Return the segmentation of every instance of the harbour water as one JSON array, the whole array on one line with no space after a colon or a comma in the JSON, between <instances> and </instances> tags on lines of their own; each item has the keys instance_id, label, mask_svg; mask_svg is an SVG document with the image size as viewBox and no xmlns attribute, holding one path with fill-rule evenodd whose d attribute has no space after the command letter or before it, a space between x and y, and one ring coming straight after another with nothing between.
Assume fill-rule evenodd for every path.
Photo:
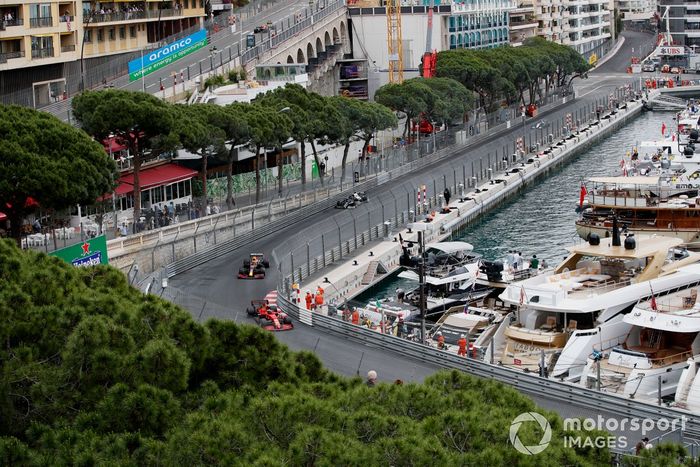
<instances>
[{"instance_id":1,"label":"harbour water","mask_svg":"<svg viewBox=\"0 0 700 467\"><path fill-rule=\"evenodd\" d=\"M476 251L491 260L503 258L510 250L520 251L525 258L531 258L533 253L551 265L559 263L566 254L566 247L582 241L576 234L574 222L579 214L575 210L579 200L581 182L590 177L620 175L619 163L624 154L632 149L638 141L660 139L662 123L668 128L673 128L674 112L649 112L642 115L605 140L590 148L527 187L497 208L482 216L473 223L460 231L454 238L471 243ZM388 278L358 296L357 300L361 302L392 295L397 287L411 289L416 283L394 278Z\"/></svg>"}]
</instances>

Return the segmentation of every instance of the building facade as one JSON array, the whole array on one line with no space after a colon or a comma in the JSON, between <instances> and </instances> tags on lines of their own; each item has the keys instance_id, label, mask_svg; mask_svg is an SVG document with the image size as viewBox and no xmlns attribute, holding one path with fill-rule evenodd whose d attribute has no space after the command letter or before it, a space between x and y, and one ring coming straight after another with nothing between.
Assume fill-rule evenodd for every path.
<instances>
[{"instance_id":1,"label":"building facade","mask_svg":"<svg viewBox=\"0 0 700 467\"><path fill-rule=\"evenodd\" d=\"M538 22L535 15L534 5L530 2L520 2L516 7L509 12L509 25L510 45L515 46L522 45L523 41L530 37L537 36Z\"/></svg>"},{"instance_id":2,"label":"building facade","mask_svg":"<svg viewBox=\"0 0 700 467\"><path fill-rule=\"evenodd\" d=\"M467 0L460 2L452 2L451 7L451 13L448 19L449 49L465 48L478 49L502 46L510 43L509 18L510 12L516 9L515 0Z\"/></svg>"},{"instance_id":3,"label":"building facade","mask_svg":"<svg viewBox=\"0 0 700 467\"><path fill-rule=\"evenodd\" d=\"M660 31L665 32L668 25L674 44L687 46L695 51L700 45L700 4L696 1L666 0L658 0L658 18L665 18L659 22ZM668 23L664 16L666 11L668 7Z\"/></svg>"},{"instance_id":4,"label":"building facade","mask_svg":"<svg viewBox=\"0 0 700 467\"><path fill-rule=\"evenodd\" d=\"M614 26L614 10L609 0L575 0L570 2L567 10L568 30L568 44L584 56L588 56L600 49L603 44L611 39Z\"/></svg>"},{"instance_id":5,"label":"building facade","mask_svg":"<svg viewBox=\"0 0 700 467\"><path fill-rule=\"evenodd\" d=\"M66 75L75 75L82 56L89 67L103 65L109 56L142 50L155 44L173 34L187 30L199 24L204 15L204 0L145 1L129 2L81 2L65 0L44 0L39 2L23 0L5 0L0 5L0 85L4 94L25 89L27 85L38 84L39 90L34 97L42 101L60 98L67 87L65 81Z\"/></svg>"},{"instance_id":6,"label":"building facade","mask_svg":"<svg viewBox=\"0 0 700 467\"><path fill-rule=\"evenodd\" d=\"M615 0L615 7L620 13L624 21L647 21L653 18L656 11L656 0Z\"/></svg>"}]
</instances>

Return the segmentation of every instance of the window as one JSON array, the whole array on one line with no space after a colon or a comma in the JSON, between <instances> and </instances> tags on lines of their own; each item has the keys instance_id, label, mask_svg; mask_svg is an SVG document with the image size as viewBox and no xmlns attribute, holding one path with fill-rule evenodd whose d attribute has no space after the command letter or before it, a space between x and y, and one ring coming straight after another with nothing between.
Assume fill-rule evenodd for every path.
<instances>
[{"instance_id":1,"label":"window","mask_svg":"<svg viewBox=\"0 0 700 467\"><path fill-rule=\"evenodd\" d=\"M136 33L136 27L134 26L130 26L130 37L132 38L136 38L137 34Z\"/></svg>"},{"instance_id":2,"label":"window","mask_svg":"<svg viewBox=\"0 0 700 467\"><path fill-rule=\"evenodd\" d=\"M102 42L104 39L103 29L98 29L97 32L97 40L98 42Z\"/></svg>"},{"instance_id":3,"label":"window","mask_svg":"<svg viewBox=\"0 0 700 467\"><path fill-rule=\"evenodd\" d=\"M144 206L148 205L149 202L150 204L150 196L151 190L143 190L141 193L141 200L142 206Z\"/></svg>"},{"instance_id":4,"label":"window","mask_svg":"<svg viewBox=\"0 0 700 467\"><path fill-rule=\"evenodd\" d=\"M110 41L114 41L115 39L115 28L110 28L109 31L109 39Z\"/></svg>"},{"instance_id":5,"label":"window","mask_svg":"<svg viewBox=\"0 0 700 467\"><path fill-rule=\"evenodd\" d=\"M189 8L189 0L184 0L184 7L185 9Z\"/></svg>"},{"instance_id":6,"label":"window","mask_svg":"<svg viewBox=\"0 0 700 467\"><path fill-rule=\"evenodd\" d=\"M88 29L89 30L85 30L84 34L86 43L91 43L92 41L92 31Z\"/></svg>"},{"instance_id":7,"label":"window","mask_svg":"<svg viewBox=\"0 0 700 467\"><path fill-rule=\"evenodd\" d=\"M204 0L200 0L200 8L202 8L203 10L204 6ZM194 1L196 0L192 0Z\"/></svg>"},{"instance_id":8,"label":"window","mask_svg":"<svg viewBox=\"0 0 700 467\"><path fill-rule=\"evenodd\" d=\"M168 201L172 200L176 197L173 196L173 185L167 185L165 188L166 195L165 196L165 200Z\"/></svg>"},{"instance_id":9,"label":"window","mask_svg":"<svg viewBox=\"0 0 700 467\"><path fill-rule=\"evenodd\" d=\"M164 201L163 198L163 188L164 187L160 186L152 189L153 192L153 196L152 203L160 203Z\"/></svg>"},{"instance_id":10,"label":"window","mask_svg":"<svg viewBox=\"0 0 700 467\"><path fill-rule=\"evenodd\" d=\"M119 36L121 40L125 39L126 35L126 28L123 26L119 28Z\"/></svg>"}]
</instances>

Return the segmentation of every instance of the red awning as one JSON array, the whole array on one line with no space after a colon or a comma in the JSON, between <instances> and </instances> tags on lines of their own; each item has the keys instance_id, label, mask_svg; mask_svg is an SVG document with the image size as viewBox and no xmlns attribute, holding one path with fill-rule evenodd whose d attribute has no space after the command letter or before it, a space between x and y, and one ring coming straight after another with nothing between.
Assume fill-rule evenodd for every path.
<instances>
[{"instance_id":1,"label":"red awning","mask_svg":"<svg viewBox=\"0 0 700 467\"><path fill-rule=\"evenodd\" d=\"M110 137L112 138L107 138L103 140L103 145L106 152L110 154L122 151L127 149L126 145L124 145L117 141L117 137Z\"/></svg>"},{"instance_id":2,"label":"red awning","mask_svg":"<svg viewBox=\"0 0 700 467\"><path fill-rule=\"evenodd\" d=\"M167 185L192 178L197 175L196 171L173 164L168 164L141 170L139 174L140 185L142 190L160 186ZM133 192L133 173L120 177L119 184L115 191L117 195L122 195Z\"/></svg>"}]
</instances>

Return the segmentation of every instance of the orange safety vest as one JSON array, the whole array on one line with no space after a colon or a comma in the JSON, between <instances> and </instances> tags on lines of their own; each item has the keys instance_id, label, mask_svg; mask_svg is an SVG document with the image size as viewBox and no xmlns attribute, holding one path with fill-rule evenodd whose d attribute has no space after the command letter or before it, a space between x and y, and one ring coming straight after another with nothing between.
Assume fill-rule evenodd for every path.
<instances>
[{"instance_id":1,"label":"orange safety vest","mask_svg":"<svg viewBox=\"0 0 700 467\"><path fill-rule=\"evenodd\" d=\"M307 309L310 309L311 307L312 300L312 296L308 293L307 292L305 299L307 307Z\"/></svg>"},{"instance_id":2,"label":"orange safety vest","mask_svg":"<svg viewBox=\"0 0 700 467\"><path fill-rule=\"evenodd\" d=\"M317 294L315 297L315 304L319 306L323 304L323 295L321 294Z\"/></svg>"},{"instance_id":3,"label":"orange safety vest","mask_svg":"<svg viewBox=\"0 0 700 467\"><path fill-rule=\"evenodd\" d=\"M437 340L438 346L438 348L442 349L444 346L445 340L444 336L438 336Z\"/></svg>"},{"instance_id":4,"label":"orange safety vest","mask_svg":"<svg viewBox=\"0 0 700 467\"><path fill-rule=\"evenodd\" d=\"M359 325L359 313L355 310L352 314L352 324Z\"/></svg>"}]
</instances>

